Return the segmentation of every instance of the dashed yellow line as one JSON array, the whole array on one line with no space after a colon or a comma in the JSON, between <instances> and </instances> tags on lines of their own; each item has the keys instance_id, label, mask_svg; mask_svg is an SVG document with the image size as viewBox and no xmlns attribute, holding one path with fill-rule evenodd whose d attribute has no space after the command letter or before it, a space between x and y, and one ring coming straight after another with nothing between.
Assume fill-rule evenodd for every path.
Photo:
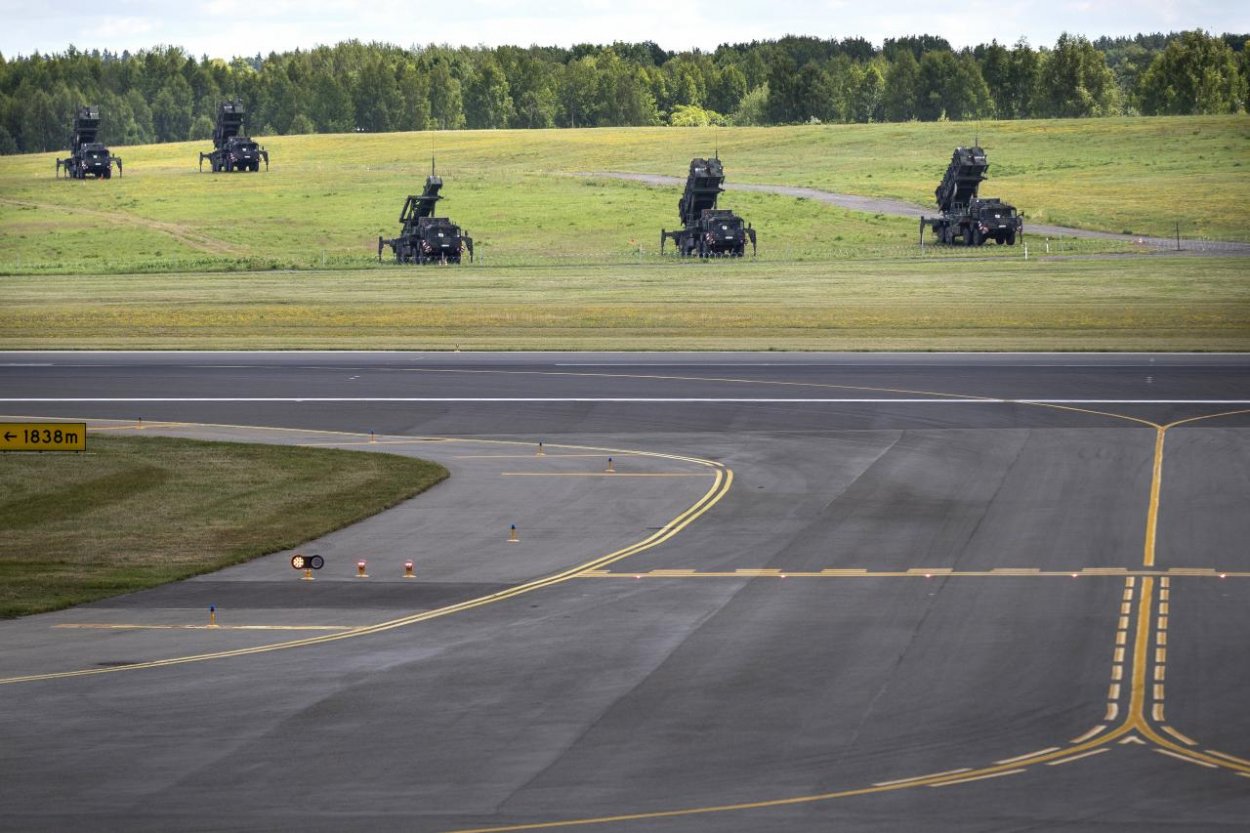
<instances>
[{"instance_id":1,"label":"dashed yellow line","mask_svg":"<svg viewBox=\"0 0 1250 833\"><path fill-rule=\"evenodd\" d=\"M1001 765L1013 764L1017 762L1044 755L1052 752L1059 751L1061 747L1049 747L1041 750L997 761L995 763Z\"/></svg>"},{"instance_id":2,"label":"dashed yellow line","mask_svg":"<svg viewBox=\"0 0 1250 833\"><path fill-rule=\"evenodd\" d=\"M567 453L545 452L544 453L516 454L490 454L456 455L451 459L520 459L535 460L539 458L553 459L576 458L597 458L601 459L607 455L591 453ZM635 455L625 452L615 452L616 456L623 457Z\"/></svg>"},{"instance_id":3,"label":"dashed yellow line","mask_svg":"<svg viewBox=\"0 0 1250 833\"><path fill-rule=\"evenodd\" d=\"M873 786L881 787L894 786L918 782L928 781L937 778L941 778L945 776L957 775L973 771L970 767L966 767L946 771L907 778L881 782L877 782Z\"/></svg>"},{"instance_id":4,"label":"dashed yellow line","mask_svg":"<svg viewBox=\"0 0 1250 833\"><path fill-rule=\"evenodd\" d=\"M968 783L1018 774L1028 771L1025 767L998 772L993 772L960 779L951 780L928 784L929 787L941 787Z\"/></svg>"},{"instance_id":5,"label":"dashed yellow line","mask_svg":"<svg viewBox=\"0 0 1250 833\"><path fill-rule=\"evenodd\" d=\"M1171 726L1163 725L1160 727L1166 732L1188 746L1197 746L1197 742L1189 738ZM1214 755L1219 753L1210 753Z\"/></svg>"},{"instance_id":6,"label":"dashed yellow line","mask_svg":"<svg viewBox=\"0 0 1250 833\"><path fill-rule=\"evenodd\" d=\"M1171 757L1175 759L1196 765L1212 769L1219 769L1218 765L1195 757L1174 752L1168 749L1156 747L1152 750L1157 753Z\"/></svg>"},{"instance_id":7,"label":"dashed yellow line","mask_svg":"<svg viewBox=\"0 0 1250 833\"><path fill-rule=\"evenodd\" d=\"M677 576L688 578L740 578L746 576L775 576L784 574L788 578L1068 578L1078 577L1103 578L1170 577L1236 579L1250 578L1250 571L1220 572L1210 568L1171 568L1164 570L1127 570L1123 568L1084 568L1073 570L1043 570L1039 568L997 568L979 571L957 570L950 568L910 568L902 570L873 570L866 568L826 568L818 570L789 570L782 568L736 568L732 570L700 570L692 568L679 570L619 571L597 570L585 571L580 578L671 578ZM1131 613L1132 587L1127 587L1125 592L1120 614L1122 618ZM616 473L602 475L610 477L623 475Z\"/></svg>"},{"instance_id":8,"label":"dashed yellow line","mask_svg":"<svg viewBox=\"0 0 1250 833\"><path fill-rule=\"evenodd\" d=\"M1103 746L1085 752L1046 762L1046 766L1056 766L1070 763L1090 757L1112 751L1110 747Z\"/></svg>"},{"instance_id":9,"label":"dashed yellow line","mask_svg":"<svg viewBox=\"0 0 1250 833\"><path fill-rule=\"evenodd\" d=\"M355 626L309 625L266 625L168 624L78 623L64 623L51 626L56 629L143 630L188 630L299 631L341 631L350 630Z\"/></svg>"},{"instance_id":10,"label":"dashed yellow line","mask_svg":"<svg viewBox=\"0 0 1250 833\"><path fill-rule=\"evenodd\" d=\"M679 478L708 477L709 473L699 472L618 472L600 471L596 472L500 472L498 476L507 477L600 477L612 479L619 478Z\"/></svg>"},{"instance_id":11,"label":"dashed yellow line","mask_svg":"<svg viewBox=\"0 0 1250 833\"><path fill-rule=\"evenodd\" d=\"M1087 732L1072 740L1071 743L1075 745L1083 743L1103 732L1107 727L1101 724L1094 727Z\"/></svg>"},{"instance_id":12,"label":"dashed yellow line","mask_svg":"<svg viewBox=\"0 0 1250 833\"><path fill-rule=\"evenodd\" d=\"M1242 758L1218 751L1207 749L1204 753L1235 763L1250 767L1250 761ZM1189 741L1186 739L1190 745L1196 745L1195 741ZM1178 735L1174 730L1169 730Z\"/></svg>"}]
</instances>

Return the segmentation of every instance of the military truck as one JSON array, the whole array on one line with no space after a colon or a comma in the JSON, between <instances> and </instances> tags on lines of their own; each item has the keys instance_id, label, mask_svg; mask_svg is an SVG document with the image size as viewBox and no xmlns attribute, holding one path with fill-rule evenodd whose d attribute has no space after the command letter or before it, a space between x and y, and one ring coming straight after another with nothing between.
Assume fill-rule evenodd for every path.
<instances>
[{"instance_id":1,"label":"military truck","mask_svg":"<svg viewBox=\"0 0 1250 833\"><path fill-rule=\"evenodd\" d=\"M671 238L679 255L705 258L717 256L743 257L748 238L756 253L756 231L730 210L716 208L718 197L723 190L724 174L722 164L718 157L710 159L695 158L691 160L685 191L678 204L682 228L672 232L662 229L660 250L663 255L666 241Z\"/></svg>"},{"instance_id":2,"label":"military truck","mask_svg":"<svg viewBox=\"0 0 1250 833\"><path fill-rule=\"evenodd\" d=\"M402 224L400 235L393 239L378 238L378 258L380 263L384 246L391 246L398 263L436 264L461 263L462 252L467 251L472 263L473 255L473 240L449 219L433 216L436 202L443 198L439 193L444 182L434 173L433 165L431 175L427 177L423 192L418 195L409 195L401 211L399 220Z\"/></svg>"},{"instance_id":3,"label":"military truck","mask_svg":"<svg viewBox=\"0 0 1250 833\"><path fill-rule=\"evenodd\" d=\"M79 108L73 122L73 131L71 135L71 154L69 158L56 160L56 175L59 179L63 167L68 178L85 180L88 176L110 180L113 164L117 165L119 176L123 173L122 159L112 155L105 145L97 141L100 123L99 106L91 105Z\"/></svg>"},{"instance_id":4,"label":"military truck","mask_svg":"<svg viewBox=\"0 0 1250 833\"><path fill-rule=\"evenodd\" d=\"M982 198L978 196L978 190L988 168L987 156L982 148L975 146L969 147L957 147L944 176L935 193L941 217L920 217L920 235L922 244L926 225L931 226L934 237L940 242L949 245L960 243L969 246L979 246L992 239L998 244L1014 245L1018 237L1023 236L1023 221L1014 207L996 198Z\"/></svg>"},{"instance_id":5,"label":"military truck","mask_svg":"<svg viewBox=\"0 0 1250 833\"><path fill-rule=\"evenodd\" d=\"M213 134L214 150L199 153L199 170L203 172L203 161L210 160L211 172L258 171L262 159L267 171L269 167L269 156L267 150L245 135L241 135L245 114L244 106L236 100L220 102Z\"/></svg>"}]
</instances>

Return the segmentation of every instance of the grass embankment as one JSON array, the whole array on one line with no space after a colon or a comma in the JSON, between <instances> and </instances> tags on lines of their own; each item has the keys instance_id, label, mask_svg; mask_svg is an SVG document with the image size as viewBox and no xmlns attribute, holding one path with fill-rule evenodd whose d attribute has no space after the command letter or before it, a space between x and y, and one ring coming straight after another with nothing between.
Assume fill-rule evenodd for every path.
<instances>
[{"instance_id":1,"label":"grass embankment","mask_svg":"<svg viewBox=\"0 0 1250 833\"><path fill-rule=\"evenodd\" d=\"M954 146L979 139L991 155L990 177L982 192L1015 203L1031 220L1116 232L1170 236L1180 221L1183 236L1247 240L1243 205L1250 190L1250 118L1231 116L701 129L645 128L273 137L266 140L274 163L267 174L199 175L194 165L206 142L120 148L128 174L107 182L54 180L54 153L0 158L0 271L11 274L182 271L279 268L373 268L377 236L394 236L405 195L420 191L433 149L446 182L441 209L474 235L483 266L656 261L660 227L673 227L680 188L573 176L593 171L630 171L684 177L690 157L720 151L730 182L774 183L904 199L928 207ZM722 200L759 228L762 259L778 262L916 257L917 224L912 220L847 212L807 200L761 194L729 193ZM1071 244L1077 251L1118 250L1118 243L1084 241ZM1008 259L1018 256L1006 247L987 247L980 254Z\"/></svg>"},{"instance_id":2,"label":"grass embankment","mask_svg":"<svg viewBox=\"0 0 1250 833\"><path fill-rule=\"evenodd\" d=\"M1250 350L1250 292L1246 259L1155 256L1050 261L856 262L777 264L726 261L670 263L666 265L472 269L449 268L344 272L27 277L6 279L6 303L0 307L0 349L25 348L343 349L818 350Z\"/></svg>"},{"instance_id":3,"label":"grass embankment","mask_svg":"<svg viewBox=\"0 0 1250 833\"><path fill-rule=\"evenodd\" d=\"M364 518L427 489L448 475L438 464L392 455L280 446L203 442L157 437L112 437L91 433L87 454L5 455L0 466L0 619L57 609L178 580L293 546Z\"/></svg>"}]
</instances>

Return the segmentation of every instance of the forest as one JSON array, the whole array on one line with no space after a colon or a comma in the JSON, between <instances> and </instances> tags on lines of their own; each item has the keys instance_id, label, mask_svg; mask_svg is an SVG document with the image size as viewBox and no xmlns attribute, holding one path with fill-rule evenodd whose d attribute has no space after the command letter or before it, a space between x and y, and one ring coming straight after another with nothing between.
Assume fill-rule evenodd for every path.
<instances>
[{"instance_id":1,"label":"forest","mask_svg":"<svg viewBox=\"0 0 1250 833\"><path fill-rule=\"evenodd\" d=\"M64 149L73 113L82 104L99 104L103 119L101 139L111 146L209 139L218 102L238 98L249 110L248 131L254 135L434 130L665 125L679 126L843 123L1241 113L1250 109L1250 34L1213 34L1197 30L1112 39L1063 34L1053 46L1035 48L1025 40L955 49L943 38L925 35L885 40L880 48L861 38L827 39L791 36L775 40L723 45L712 51L668 52L651 42L563 47L408 47L351 41L304 50L225 59L191 56L177 46L160 46L134 53L68 49L60 54L0 57L0 155Z\"/></svg>"}]
</instances>

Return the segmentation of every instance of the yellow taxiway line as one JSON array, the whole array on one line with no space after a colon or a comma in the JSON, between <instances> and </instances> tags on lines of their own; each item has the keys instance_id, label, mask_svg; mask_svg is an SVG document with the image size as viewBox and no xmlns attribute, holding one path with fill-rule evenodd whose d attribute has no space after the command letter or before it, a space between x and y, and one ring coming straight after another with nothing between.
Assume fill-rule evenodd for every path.
<instances>
[{"instance_id":1,"label":"yellow taxiway line","mask_svg":"<svg viewBox=\"0 0 1250 833\"><path fill-rule=\"evenodd\" d=\"M964 571L947 568L909 568L905 570L876 571L865 568L830 568L817 571L791 570L780 568L739 568L729 571L700 570L689 568L672 568L630 572L626 571L588 570L580 574L578 578L597 579L691 578L732 579L765 577L772 578L857 579L892 578L926 579L941 578L1109 578L1140 577L1227 579L1250 579L1250 571L1222 571L1211 568L1172 568L1153 570L1124 568L1087 567L1073 570L1043 570L1039 568L996 568L980 571Z\"/></svg>"},{"instance_id":2,"label":"yellow taxiway line","mask_svg":"<svg viewBox=\"0 0 1250 833\"><path fill-rule=\"evenodd\" d=\"M713 476L713 483L697 501L649 536L633 544L556 573L527 582L508 589L455 604L374 624L316 636L264 645L216 652L175 657L114 667L84 669L0 678L0 685L63 679L156 668L286 650L372 635L489 605L569 581L585 570L601 569L611 564L664 543L679 533L721 501L733 485L733 472L722 464L701 458L666 453L632 451L635 455L687 463L707 467ZM335 435L333 431L299 429L261 428L265 430L289 433ZM482 440L471 439L462 442L501 445L522 445L516 441ZM563 449L590 450L587 446L561 445ZM607 454L620 453L613 449L592 449ZM207 427L252 428L245 426L223 426L203 425Z\"/></svg>"}]
</instances>

